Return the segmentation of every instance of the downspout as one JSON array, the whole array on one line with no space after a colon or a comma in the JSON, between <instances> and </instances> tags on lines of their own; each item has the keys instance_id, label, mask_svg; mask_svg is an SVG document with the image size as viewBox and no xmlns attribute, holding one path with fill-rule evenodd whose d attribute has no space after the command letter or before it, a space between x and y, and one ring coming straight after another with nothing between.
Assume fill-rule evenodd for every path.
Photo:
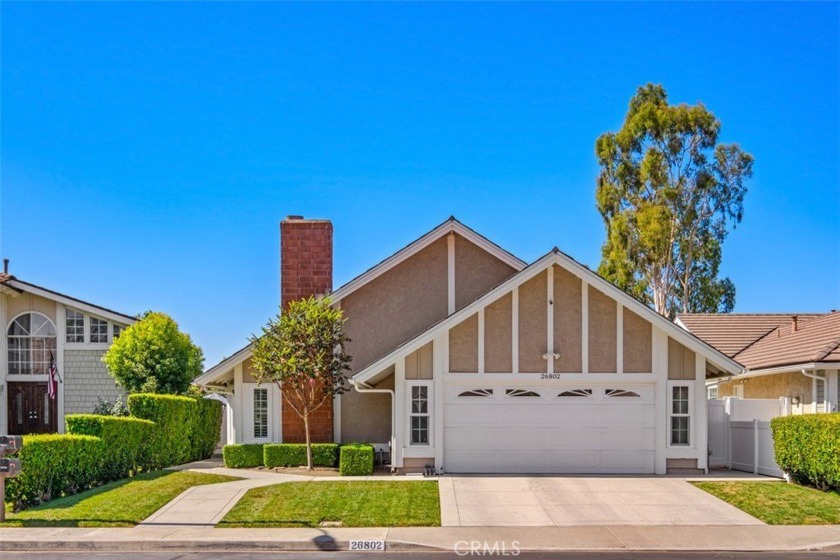
<instances>
[{"instance_id":1,"label":"downspout","mask_svg":"<svg viewBox=\"0 0 840 560\"><path fill-rule=\"evenodd\" d=\"M388 389L376 389L366 384L351 378L350 382L359 393L370 393L389 394L391 397L391 436L389 442L390 451L389 456L391 470L394 471L394 462L393 458L396 451L395 432L396 411L395 410L395 394L394 390Z\"/></svg>"},{"instance_id":2,"label":"downspout","mask_svg":"<svg viewBox=\"0 0 840 560\"><path fill-rule=\"evenodd\" d=\"M822 377L818 375L809 373L804 369L801 370L801 372L804 376L823 382L823 391L824 399L823 403L824 407L824 412L828 412L828 405L826 399L828 395L827 386L827 377ZM815 406L815 414L818 413L817 407L816 394L814 394L813 399Z\"/></svg>"}]
</instances>

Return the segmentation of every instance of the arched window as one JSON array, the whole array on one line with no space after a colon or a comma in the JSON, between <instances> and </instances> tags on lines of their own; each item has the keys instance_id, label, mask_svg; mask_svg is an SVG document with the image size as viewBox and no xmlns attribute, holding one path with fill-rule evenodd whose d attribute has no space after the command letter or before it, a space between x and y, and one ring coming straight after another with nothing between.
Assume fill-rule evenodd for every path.
<instances>
[{"instance_id":1,"label":"arched window","mask_svg":"<svg viewBox=\"0 0 840 560\"><path fill-rule=\"evenodd\" d=\"M7 330L9 374L40 375L48 374L51 362L56 352L56 331L55 326L50 319L39 313L30 312L22 314L13 319Z\"/></svg>"}]
</instances>

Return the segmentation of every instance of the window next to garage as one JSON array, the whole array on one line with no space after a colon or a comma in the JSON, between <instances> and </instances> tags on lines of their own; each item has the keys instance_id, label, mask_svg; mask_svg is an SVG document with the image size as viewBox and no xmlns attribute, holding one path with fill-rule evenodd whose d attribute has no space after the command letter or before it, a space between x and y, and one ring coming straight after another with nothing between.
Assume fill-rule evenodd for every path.
<instances>
[{"instance_id":1,"label":"window next to garage","mask_svg":"<svg viewBox=\"0 0 840 560\"><path fill-rule=\"evenodd\" d=\"M690 412L691 406L690 397L691 389L689 385L675 384L670 387L670 404L669 408L670 414L670 445L675 446L686 446L690 445Z\"/></svg>"},{"instance_id":2,"label":"window next to garage","mask_svg":"<svg viewBox=\"0 0 840 560\"><path fill-rule=\"evenodd\" d=\"M409 441L411 445L427 446L431 444L431 391L432 387L430 382L407 382L409 401L408 405L409 417Z\"/></svg>"}]
</instances>

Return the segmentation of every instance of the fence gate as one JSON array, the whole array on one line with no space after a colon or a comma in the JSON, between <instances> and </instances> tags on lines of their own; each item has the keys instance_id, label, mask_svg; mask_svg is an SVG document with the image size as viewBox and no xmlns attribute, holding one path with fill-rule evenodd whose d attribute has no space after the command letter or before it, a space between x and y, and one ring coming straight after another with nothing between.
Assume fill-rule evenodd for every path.
<instances>
[{"instance_id":1,"label":"fence gate","mask_svg":"<svg viewBox=\"0 0 840 560\"><path fill-rule=\"evenodd\" d=\"M707 400L708 420L709 466L723 467L777 477L782 477L783 473L775 462L775 458L770 421L774 417L787 415L789 411L787 399L742 399L727 397L720 400Z\"/></svg>"}]
</instances>

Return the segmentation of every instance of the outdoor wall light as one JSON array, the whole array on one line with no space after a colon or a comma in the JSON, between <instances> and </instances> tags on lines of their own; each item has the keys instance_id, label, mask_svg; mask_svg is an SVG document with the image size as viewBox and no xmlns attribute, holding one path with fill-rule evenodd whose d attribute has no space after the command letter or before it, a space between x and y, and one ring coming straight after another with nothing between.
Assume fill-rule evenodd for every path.
<instances>
[{"instance_id":1,"label":"outdoor wall light","mask_svg":"<svg viewBox=\"0 0 840 560\"><path fill-rule=\"evenodd\" d=\"M801 401L799 396L793 396L791 400L792 405L799 405Z\"/></svg>"}]
</instances>

